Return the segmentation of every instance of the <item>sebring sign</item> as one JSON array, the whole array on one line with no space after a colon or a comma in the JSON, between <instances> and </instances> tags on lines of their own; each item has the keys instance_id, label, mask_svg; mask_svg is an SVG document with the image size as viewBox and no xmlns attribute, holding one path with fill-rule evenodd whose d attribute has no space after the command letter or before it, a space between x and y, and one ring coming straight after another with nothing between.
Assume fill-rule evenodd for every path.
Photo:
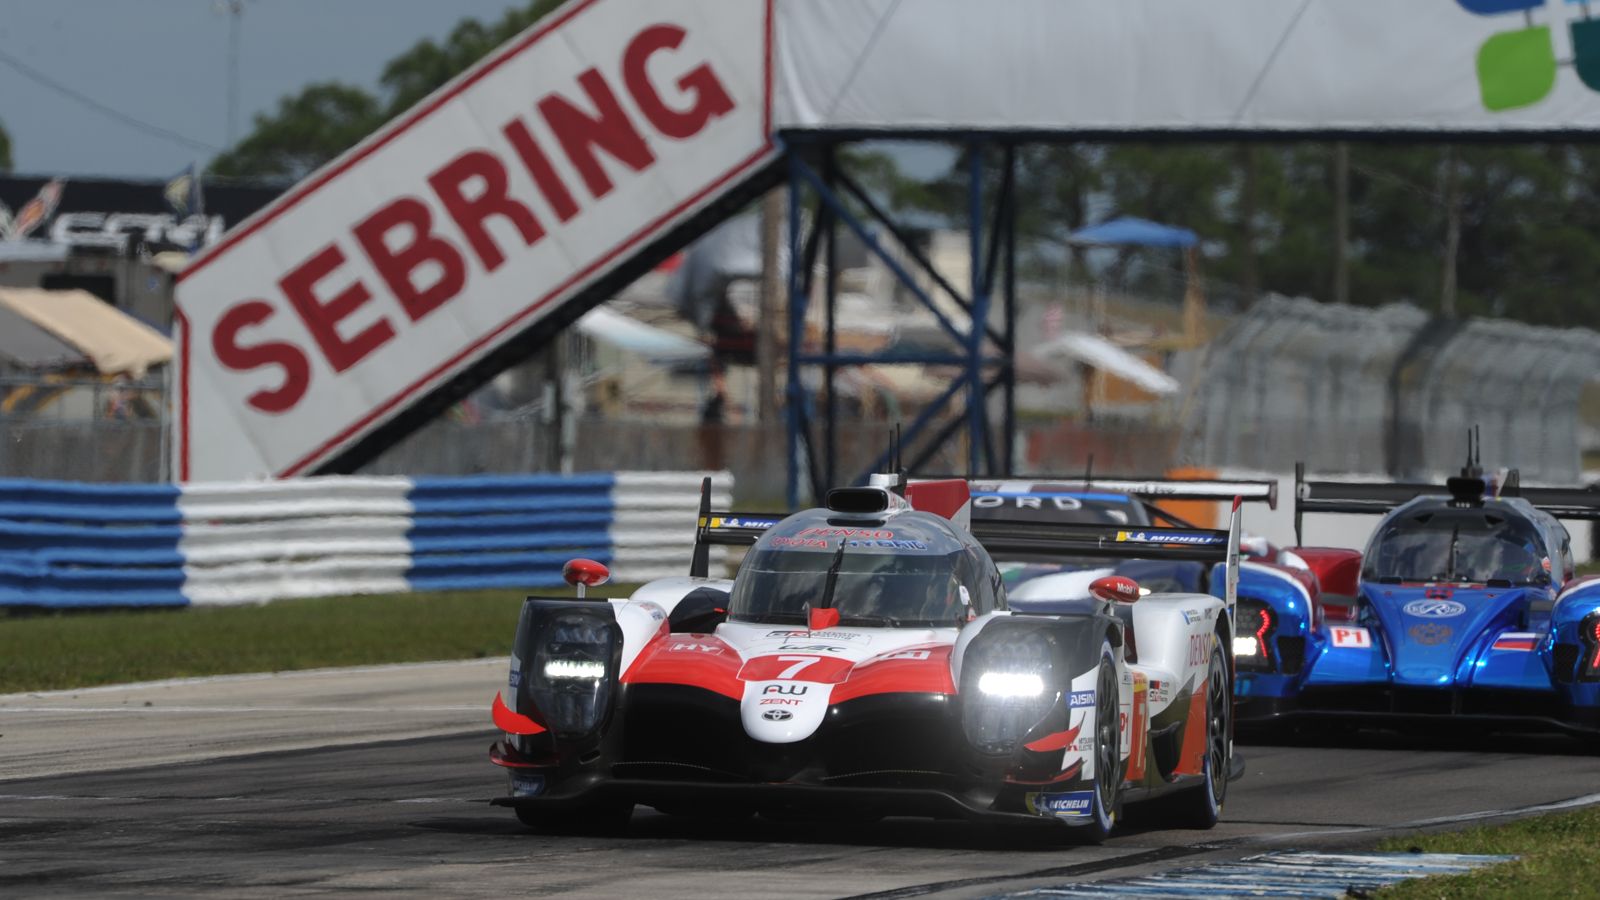
<instances>
[{"instance_id":1,"label":"sebring sign","mask_svg":"<svg viewBox=\"0 0 1600 900\"><path fill-rule=\"evenodd\" d=\"M615 258L664 234L709 202L718 189L753 171L773 155L767 106L769 67L766 42L749 39L768 32L766 4L741 0L590 0L572 4L304 183L232 234L184 273L178 292L182 368L178 476L185 480L306 473L583 289Z\"/></svg>"}]
</instances>

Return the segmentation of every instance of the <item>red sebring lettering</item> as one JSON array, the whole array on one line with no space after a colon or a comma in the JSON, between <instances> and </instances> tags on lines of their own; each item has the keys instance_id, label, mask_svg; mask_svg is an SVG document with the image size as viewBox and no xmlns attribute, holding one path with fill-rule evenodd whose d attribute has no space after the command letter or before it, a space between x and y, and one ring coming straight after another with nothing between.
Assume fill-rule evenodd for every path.
<instances>
[{"instance_id":1,"label":"red sebring lettering","mask_svg":"<svg viewBox=\"0 0 1600 900\"><path fill-rule=\"evenodd\" d=\"M685 30L678 26L659 24L642 30L626 48L622 62L624 83L643 114L661 134L676 139L686 139L698 133L713 119L731 113L736 108L733 100L708 64L701 64L676 81L679 91L693 98L687 109L674 109L664 102L649 77L647 69L650 57L661 50L677 50L686 35Z\"/></svg>"},{"instance_id":2,"label":"red sebring lettering","mask_svg":"<svg viewBox=\"0 0 1600 900\"><path fill-rule=\"evenodd\" d=\"M499 160L489 152L479 149L464 153L429 177L429 183L448 213L466 237L487 272L494 272L506 259L488 232L486 223L492 217L504 218L514 225L526 245L531 246L544 236L545 231L528 207L510 197L507 172ZM481 189L470 199L464 189L471 181L481 182Z\"/></svg>"},{"instance_id":3,"label":"red sebring lettering","mask_svg":"<svg viewBox=\"0 0 1600 900\"><path fill-rule=\"evenodd\" d=\"M594 149L598 147L636 171L642 171L654 162L655 157L620 105L615 95L598 70L590 67L577 79L597 111L591 116L558 94L550 94L537 103L538 108L593 197L599 200L614 188Z\"/></svg>"},{"instance_id":4,"label":"red sebring lettering","mask_svg":"<svg viewBox=\"0 0 1600 900\"><path fill-rule=\"evenodd\" d=\"M265 413L278 414L290 409L305 395L310 383L310 364L304 353L295 345L281 341L270 341L252 345L241 345L238 340L240 330L265 323L276 311L264 300L253 299L234 305L222 315L212 333L212 347L214 355L223 366L234 371L248 371L266 366L278 366L283 372L278 388L255 391L246 399L250 405Z\"/></svg>"},{"instance_id":5,"label":"red sebring lettering","mask_svg":"<svg viewBox=\"0 0 1600 900\"><path fill-rule=\"evenodd\" d=\"M547 155L538 144L527 126L519 119L514 119L502 127L502 132L545 198L562 222L568 221L577 215L579 207L557 173Z\"/></svg>"},{"instance_id":6,"label":"red sebring lettering","mask_svg":"<svg viewBox=\"0 0 1600 900\"><path fill-rule=\"evenodd\" d=\"M375 269L412 320L416 322L460 292L466 282L466 268L460 253L447 241L432 232L432 216L427 206L415 198L405 197L388 204L355 226L353 233ZM431 285L420 290L413 280L418 269L429 263L436 265L441 272ZM398 247L392 247L388 237L400 228L409 229L409 240Z\"/></svg>"},{"instance_id":7,"label":"red sebring lettering","mask_svg":"<svg viewBox=\"0 0 1600 900\"><path fill-rule=\"evenodd\" d=\"M330 244L281 279L278 284L297 312L335 372L343 373L396 335L387 319L379 319L347 341L338 332L339 323L369 301L372 294L357 280L330 300L324 301L315 294L315 285L345 262L345 256L337 246Z\"/></svg>"}]
</instances>

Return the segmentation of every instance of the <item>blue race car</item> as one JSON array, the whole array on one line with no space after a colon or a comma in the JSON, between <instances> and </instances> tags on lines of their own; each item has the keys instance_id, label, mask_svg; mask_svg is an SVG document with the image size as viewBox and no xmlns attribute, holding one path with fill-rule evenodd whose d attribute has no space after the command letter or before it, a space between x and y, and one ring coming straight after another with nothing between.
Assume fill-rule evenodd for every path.
<instances>
[{"instance_id":1,"label":"blue race car","mask_svg":"<svg viewBox=\"0 0 1600 900\"><path fill-rule=\"evenodd\" d=\"M1600 492L1582 489L1521 488L1513 471L1496 487L1473 465L1443 486L1306 481L1297 468L1296 532L1305 512L1383 514L1364 553L1328 548L1293 548L1307 568L1300 586L1241 573L1235 653L1239 725L1336 720L1387 727L1468 723L1470 727L1600 734L1600 580L1575 579L1570 537L1559 519L1600 520Z\"/></svg>"}]
</instances>

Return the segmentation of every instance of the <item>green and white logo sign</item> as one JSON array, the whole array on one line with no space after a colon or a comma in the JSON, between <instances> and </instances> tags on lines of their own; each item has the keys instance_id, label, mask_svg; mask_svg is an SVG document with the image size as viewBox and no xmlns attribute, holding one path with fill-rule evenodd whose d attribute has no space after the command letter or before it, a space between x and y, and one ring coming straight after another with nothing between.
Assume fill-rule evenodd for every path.
<instances>
[{"instance_id":1,"label":"green and white logo sign","mask_svg":"<svg viewBox=\"0 0 1600 900\"><path fill-rule=\"evenodd\" d=\"M1543 100L1555 87L1561 66L1571 65L1580 81L1592 90L1600 91L1600 19L1591 19L1588 0L1456 0L1468 11L1485 16L1503 16L1509 23L1521 19L1522 27L1500 31L1483 42L1475 61L1483 106L1492 112L1528 107Z\"/></svg>"}]
</instances>

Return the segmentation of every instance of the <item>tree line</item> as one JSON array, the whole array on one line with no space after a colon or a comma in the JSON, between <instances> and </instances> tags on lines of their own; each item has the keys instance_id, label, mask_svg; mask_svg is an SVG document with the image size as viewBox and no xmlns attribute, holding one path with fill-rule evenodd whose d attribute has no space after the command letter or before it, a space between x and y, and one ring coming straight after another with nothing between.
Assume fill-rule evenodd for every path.
<instances>
[{"instance_id":1,"label":"tree line","mask_svg":"<svg viewBox=\"0 0 1600 900\"><path fill-rule=\"evenodd\" d=\"M1206 277L1235 286L1237 295L1248 299L1269 292L1373 306L1405 300L1450 315L1493 315L1552 325L1590 325L1597 315L1594 288L1600 277L1600 147L1583 143L1251 143L1137 142L1032 144L1019 147L1020 234L1035 242L1063 242L1067 233L1114 215L1132 215L1190 228L1201 236ZM210 164L212 176L297 180L344 151L559 5L558 0L534 0L489 23L466 18L442 41L424 40L385 64L376 93L338 82L316 83L280 100L275 110L256 115L251 132ZM928 210L957 222L965 209L964 164L958 159L947 174L926 182L904 177L890 154L865 149L849 156L864 182L892 208ZM1158 257L1153 251L1122 250L1111 265L1115 274L1135 272ZM8 145L0 131L0 169L8 160Z\"/></svg>"}]
</instances>

